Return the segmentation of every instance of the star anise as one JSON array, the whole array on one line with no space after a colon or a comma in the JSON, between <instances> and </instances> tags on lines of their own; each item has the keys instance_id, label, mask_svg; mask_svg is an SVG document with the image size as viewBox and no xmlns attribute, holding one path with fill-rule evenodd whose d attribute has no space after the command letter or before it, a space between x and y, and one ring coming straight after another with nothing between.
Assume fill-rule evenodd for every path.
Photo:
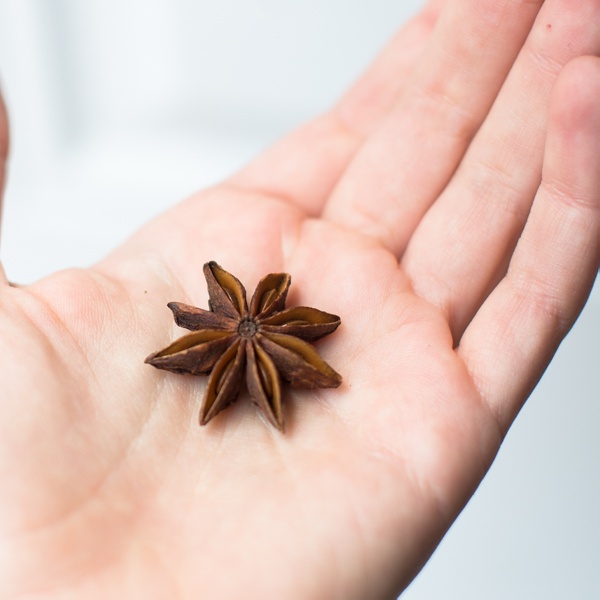
<instances>
[{"instance_id":1,"label":"star anise","mask_svg":"<svg viewBox=\"0 0 600 600\"><path fill-rule=\"evenodd\" d=\"M291 278L287 273L268 274L261 279L248 306L245 289L239 280L214 262L208 262L203 269L207 281L210 311L177 302L168 303L178 325L192 331L163 349L146 358L146 362L158 368L178 373L211 374L200 410L200 424L205 425L217 414L237 399L244 377L251 398L272 425L283 431L283 414L280 379L297 388L328 388L340 386L341 376L326 363L308 341L313 341L331 333L340 325L340 317L309 307L284 308Z\"/></svg>"}]
</instances>

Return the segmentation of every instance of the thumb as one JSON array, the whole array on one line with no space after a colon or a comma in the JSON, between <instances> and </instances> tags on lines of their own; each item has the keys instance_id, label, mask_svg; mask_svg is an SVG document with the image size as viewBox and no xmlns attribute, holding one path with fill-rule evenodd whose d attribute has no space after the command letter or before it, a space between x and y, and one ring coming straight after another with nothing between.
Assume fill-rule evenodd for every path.
<instances>
[{"instance_id":1,"label":"thumb","mask_svg":"<svg viewBox=\"0 0 600 600\"><path fill-rule=\"evenodd\" d=\"M0 95L0 224L1 222L1 205L4 189L5 179L6 163L8 155L9 141L9 135L8 118L5 104L1 92Z\"/></svg>"},{"instance_id":2,"label":"thumb","mask_svg":"<svg viewBox=\"0 0 600 600\"><path fill-rule=\"evenodd\" d=\"M9 139L9 132L7 112L1 93L0 94L0 240L1 238L2 219L3 207L3 198L6 170L6 163L8 155ZM0 263L0 283L4 283L6 281L1 262Z\"/></svg>"}]
</instances>

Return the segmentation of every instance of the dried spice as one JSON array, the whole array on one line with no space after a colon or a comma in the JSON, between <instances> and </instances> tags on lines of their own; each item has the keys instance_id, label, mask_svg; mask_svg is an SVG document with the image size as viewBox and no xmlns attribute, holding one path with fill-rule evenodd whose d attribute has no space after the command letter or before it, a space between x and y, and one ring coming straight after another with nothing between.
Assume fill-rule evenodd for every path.
<instances>
[{"instance_id":1,"label":"dried spice","mask_svg":"<svg viewBox=\"0 0 600 600\"><path fill-rule=\"evenodd\" d=\"M283 273L268 274L260 280L248 307L245 288L238 279L213 262L208 262L203 268L208 287L210 311L177 302L168 303L178 325L192 331L163 349L146 358L146 362L156 367L177 373L210 374L206 392L200 410L200 424L204 424L237 399L244 378L252 400L272 425L283 431L284 423L281 390L281 378L295 388L332 388L340 385L342 377L324 361L309 342L330 334L340 325L340 317L309 307L284 308L291 279L290 275Z\"/></svg>"}]
</instances>

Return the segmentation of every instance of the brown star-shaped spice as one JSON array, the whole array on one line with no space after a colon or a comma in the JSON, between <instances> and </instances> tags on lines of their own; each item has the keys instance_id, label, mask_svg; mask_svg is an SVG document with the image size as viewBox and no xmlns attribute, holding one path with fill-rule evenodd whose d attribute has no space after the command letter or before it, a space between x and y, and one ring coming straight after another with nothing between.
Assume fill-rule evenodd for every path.
<instances>
[{"instance_id":1,"label":"brown star-shaped spice","mask_svg":"<svg viewBox=\"0 0 600 600\"><path fill-rule=\"evenodd\" d=\"M340 325L340 317L309 307L284 308L291 278L287 273L268 274L260 280L248 307L245 288L238 279L213 262L208 262L203 268L208 287L210 311L177 302L168 303L178 325L192 331L160 351L146 357L146 362L158 368L178 373L211 374L200 411L200 424L204 425L237 398L244 378L251 398L272 425L283 431L283 415L280 378L297 388L330 388L340 386L341 376L326 363L308 341L313 341L331 333Z\"/></svg>"}]
</instances>

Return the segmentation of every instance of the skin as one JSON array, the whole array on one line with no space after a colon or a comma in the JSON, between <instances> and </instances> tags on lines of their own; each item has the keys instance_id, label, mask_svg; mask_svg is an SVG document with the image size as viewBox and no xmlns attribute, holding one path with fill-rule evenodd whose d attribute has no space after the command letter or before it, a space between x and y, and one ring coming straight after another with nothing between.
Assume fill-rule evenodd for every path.
<instances>
[{"instance_id":1,"label":"skin","mask_svg":"<svg viewBox=\"0 0 600 600\"><path fill-rule=\"evenodd\" d=\"M399 32L364 76L332 110L286 138L221 185L195 195L152 222L95 267L58 273L27 287L14 288L0 277L0 548L0 599L211 598L351 599L393 599L417 573L485 475L509 427L585 303L600 263L600 32L600 1L447 0L431 2ZM174 300L206 307L207 295L200 265L214 259L252 290L262 275L277 270L293 274L289 305L308 304L342 316L342 328L316 344L321 354L345 379L338 390L286 391L286 433L282 435L261 421L246 395L202 429L196 419L207 379L161 372L143 363L144 357L184 333L174 325L165 303ZM1 157L6 156L7 124L0 118Z\"/></svg>"}]
</instances>

